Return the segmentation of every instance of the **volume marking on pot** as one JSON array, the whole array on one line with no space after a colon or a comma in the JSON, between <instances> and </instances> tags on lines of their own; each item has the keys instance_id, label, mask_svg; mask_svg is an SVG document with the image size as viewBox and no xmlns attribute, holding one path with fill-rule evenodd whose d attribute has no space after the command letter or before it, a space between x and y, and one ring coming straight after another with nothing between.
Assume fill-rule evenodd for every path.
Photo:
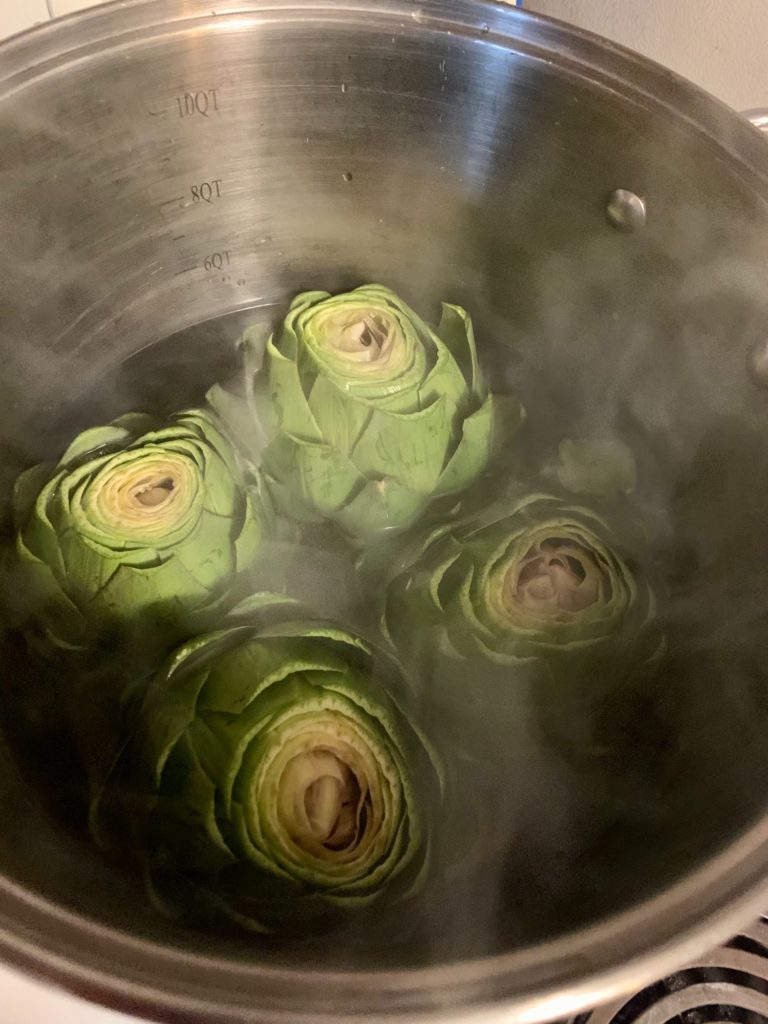
<instances>
[{"instance_id":1,"label":"volume marking on pot","mask_svg":"<svg viewBox=\"0 0 768 1024\"><path fill-rule=\"evenodd\" d=\"M230 265L231 250L222 250L209 254L203 261L203 268L205 271L222 270Z\"/></svg>"},{"instance_id":2,"label":"volume marking on pot","mask_svg":"<svg viewBox=\"0 0 768 1024\"><path fill-rule=\"evenodd\" d=\"M223 179L216 178L190 186L190 192L193 203L205 202L209 204L222 197L222 189Z\"/></svg>"},{"instance_id":3,"label":"volume marking on pot","mask_svg":"<svg viewBox=\"0 0 768 1024\"><path fill-rule=\"evenodd\" d=\"M180 118L196 116L208 117L219 112L218 98L219 88L209 88L190 92L186 92L176 98L178 113Z\"/></svg>"},{"instance_id":4,"label":"volume marking on pot","mask_svg":"<svg viewBox=\"0 0 768 1024\"><path fill-rule=\"evenodd\" d=\"M161 212L164 212L164 208L168 206L173 205L182 206L184 203L184 195L179 195L170 198L159 203L158 206Z\"/></svg>"}]
</instances>

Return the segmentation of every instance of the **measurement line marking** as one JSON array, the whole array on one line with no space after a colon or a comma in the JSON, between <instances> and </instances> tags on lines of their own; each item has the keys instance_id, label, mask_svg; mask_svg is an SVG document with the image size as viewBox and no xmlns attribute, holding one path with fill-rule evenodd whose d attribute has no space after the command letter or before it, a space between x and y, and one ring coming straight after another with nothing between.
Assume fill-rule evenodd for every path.
<instances>
[{"instance_id":1,"label":"measurement line marking","mask_svg":"<svg viewBox=\"0 0 768 1024\"><path fill-rule=\"evenodd\" d=\"M195 270L197 265L196 264L179 271L173 276L182 276L188 273L193 270Z\"/></svg>"},{"instance_id":2,"label":"measurement line marking","mask_svg":"<svg viewBox=\"0 0 768 1024\"><path fill-rule=\"evenodd\" d=\"M186 237L185 234L179 234L181 235L174 236L172 240L175 242L183 239Z\"/></svg>"},{"instance_id":3,"label":"measurement line marking","mask_svg":"<svg viewBox=\"0 0 768 1024\"><path fill-rule=\"evenodd\" d=\"M160 209L168 205L174 204L181 204L184 200L184 195L180 195L164 201L158 204Z\"/></svg>"}]
</instances>

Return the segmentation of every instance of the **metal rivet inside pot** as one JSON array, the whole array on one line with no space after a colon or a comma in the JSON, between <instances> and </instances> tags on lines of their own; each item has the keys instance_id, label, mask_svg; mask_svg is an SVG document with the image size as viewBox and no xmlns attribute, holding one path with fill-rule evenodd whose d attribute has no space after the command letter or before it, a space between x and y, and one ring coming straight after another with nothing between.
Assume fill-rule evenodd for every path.
<instances>
[{"instance_id":1,"label":"metal rivet inside pot","mask_svg":"<svg viewBox=\"0 0 768 1024\"><path fill-rule=\"evenodd\" d=\"M747 367L750 377L755 384L762 388L768 388L768 340L763 340L754 344L749 350L747 356Z\"/></svg>"},{"instance_id":2,"label":"metal rivet inside pot","mask_svg":"<svg viewBox=\"0 0 768 1024\"><path fill-rule=\"evenodd\" d=\"M610 196L606 212L610 224L619 230L629 233L633 232L645 226L647 218L647 209L645 200L632 191L624 189L617 189Z\"/></svg>"}]
</instances>

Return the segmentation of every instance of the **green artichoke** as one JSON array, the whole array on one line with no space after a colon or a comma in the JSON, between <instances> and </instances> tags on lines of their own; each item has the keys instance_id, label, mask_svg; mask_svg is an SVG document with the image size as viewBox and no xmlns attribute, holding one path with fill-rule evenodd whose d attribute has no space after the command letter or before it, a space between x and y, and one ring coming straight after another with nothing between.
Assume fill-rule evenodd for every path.
<instances>
[{"instance_id":1,"label":"green artichoke","mask_svg":"<svg viewBox=\"0 0 768 1024\"><path fill-rule=\"evenodd\" d=\"M280 330L268 341L263 372L274 419L262 460L280 505L295 518L328 518L357 538L373 537L383 530L400 530L418 519L433 499L463 491L482 472L489 458L495 402L485 390L478 365L471 319L462 308L444 303L440 324L434 331L387 288L370 284L338 297L325 292L307 292L295 298ZM517 403L517 421L523 413Z\"/></svg>"},{"instance_id":2,"label":"green artichoke","mask_svg":"<svg viewBox=\"0 0 768 1024\"><path fill-rule=\"evenodd\" d=\"M397 645L421 672L434 702L448 713L449 723L464 732L470 746L481 745L494 725L511 742L510 720L524 717L532 686L535 704L553 706L559 716L589 720L596 701L611 693L639 665L654 659L660 651L654 592L638 565L623 553L624 545L609 524L594 511L542 493L503 499L482 512L441 527L411 544L405 551L387 588L383 626ZM469 669L468 659L486 664Z\"/></svg>"},{"instance_id":3,"label":"green artichoke","mask_svg":"<svg viewBox=\"0 0 768 1024\"><path fill-rule=\"evenodd\" d=\"M304 929L369 904L386 892L402 897L416 890L428 871L430 844L429 818L439 804L442 784L438 762L426 740L400 707L391 665L363 640L340 627L302 617L298 604L264 593L251 598L229 618L229 626L183 645L147 691L134 747L140 774L155 802L147 835L149 873L156 891L166 900L185 894L192 902L258 931Z\"/></svg>"},{"instance_id":4,"label":"green artichoke","mask_svg":"<svg viewBox=\"0 0 768 1024\"><path fill-rule=\"evenodd\" d=\"M107 425L86 430L73 441L56 465L41 464L20 474L15 487L16 553L14 580L23 577L26 609L41 628L47 642L58 648L90 649L101 640L119 635L148 639L150 631L174 642L194 631L232 598L237 577L254 565L268 517L255 491L248 488L235 455L213 417L205 411L188 411L173 417L165 426L142 414L127 414Z\"/></svg>"},{"instance_id":5,"label":"green artichoke","mask_svg":"<svg viewBox=\"0 0 768 1024\"><path fill-rule=\"evenodd\" d=\"M619 538L600 514L547 495L535 494L500 502L480 514L430 533L408 566L393 579L387 594L386 624L394 637L410 623L416 631L427 625L438 629L440 650L458 657L482 657L499 664L514 664L536 658L589 653L624 642L632 646L655 621L655 599L650 585L636 574L619 551Z\"/></svg>"}]
</instances>

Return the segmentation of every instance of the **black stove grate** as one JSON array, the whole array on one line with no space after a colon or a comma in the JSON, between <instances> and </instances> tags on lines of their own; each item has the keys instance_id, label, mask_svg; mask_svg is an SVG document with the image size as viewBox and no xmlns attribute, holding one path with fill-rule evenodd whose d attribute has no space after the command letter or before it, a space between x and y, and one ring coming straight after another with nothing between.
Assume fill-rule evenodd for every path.
<instances>
[{"instance_id":1,"label":"black stove grate","mask_svg":"<svg viewBox=\"0 0 768 1024\"><path fill-rule=\"evenodd\" d=\"M646 988L632 997L617 1001L575 1018L570 1024L768 1024L768 917L764 917L755 925L700 960Z\"/></svg>"}]
</instances>

